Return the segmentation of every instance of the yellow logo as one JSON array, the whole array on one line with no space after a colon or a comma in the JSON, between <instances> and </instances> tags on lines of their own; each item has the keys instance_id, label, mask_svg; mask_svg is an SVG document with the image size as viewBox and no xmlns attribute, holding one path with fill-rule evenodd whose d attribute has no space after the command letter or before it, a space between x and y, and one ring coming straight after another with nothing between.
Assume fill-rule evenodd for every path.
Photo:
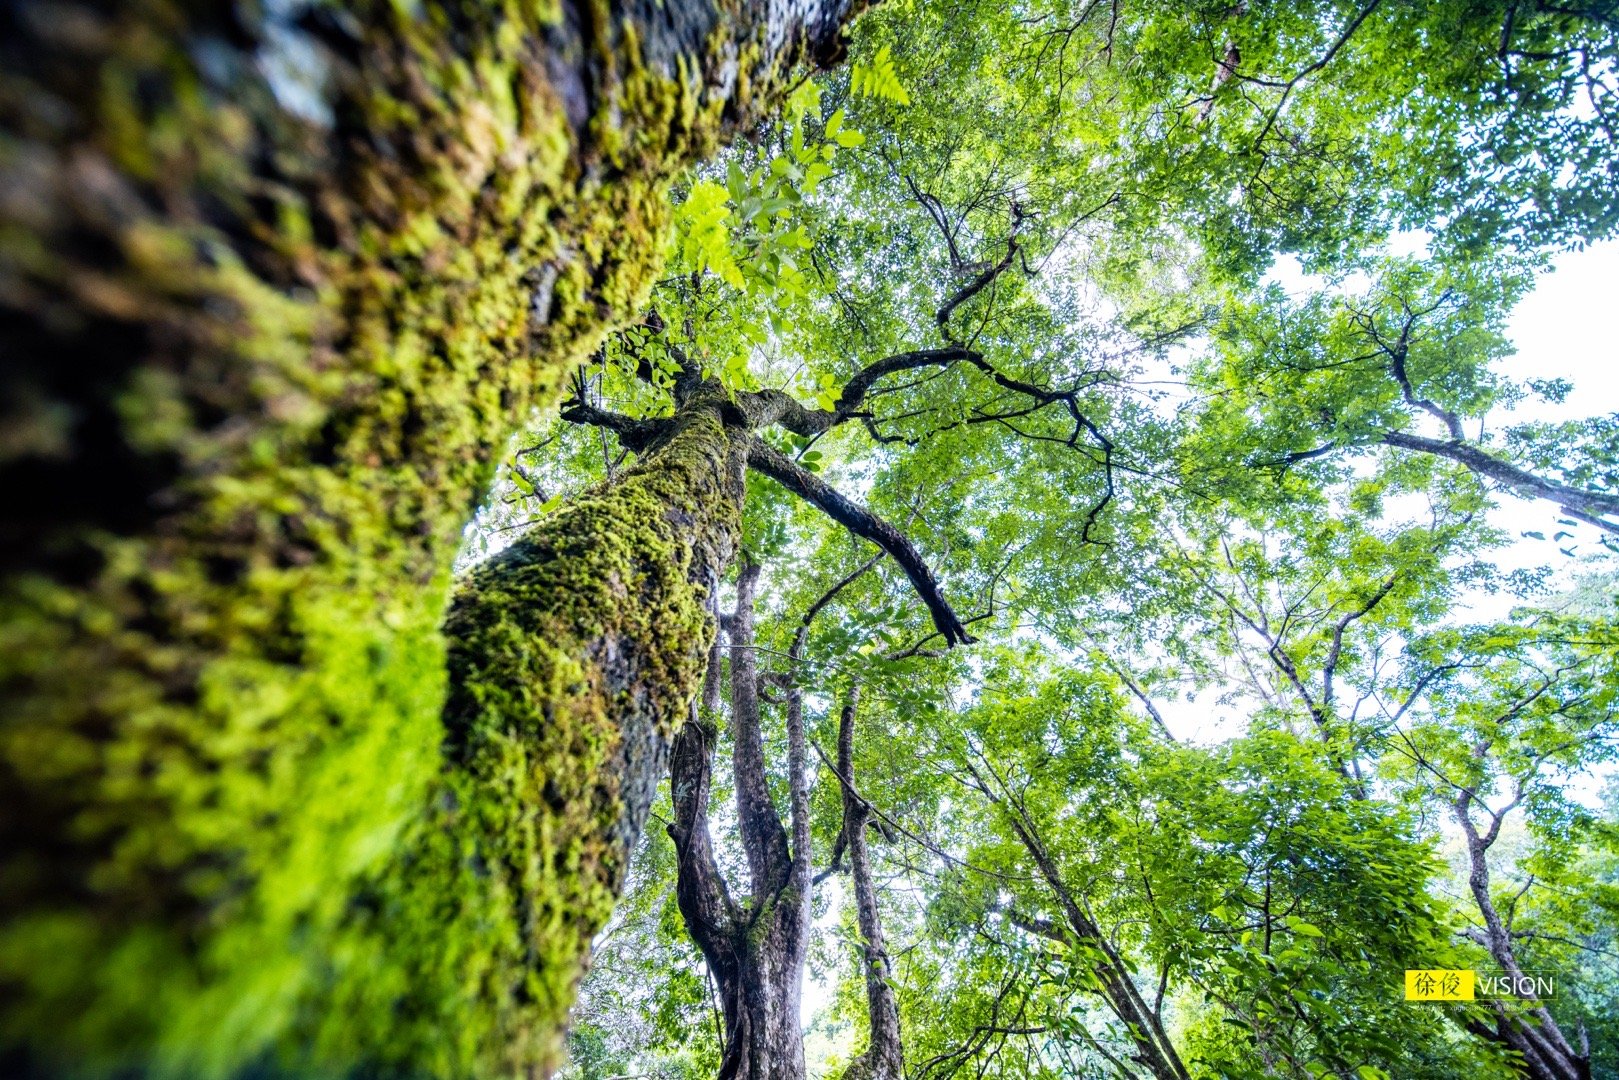
<instances>
[{"instance_id":1,"label":"yellow logo","mask_svg":"<svg viewBox=\"0 0 1619 1080\"><path fill-rule=\"evenodd\" d=\"M1422 969L1406 969L1405 974L1405 1000L1470 1001L1475 1000L1475 971L1469 970Z\"/></svg>"}]
</instances>

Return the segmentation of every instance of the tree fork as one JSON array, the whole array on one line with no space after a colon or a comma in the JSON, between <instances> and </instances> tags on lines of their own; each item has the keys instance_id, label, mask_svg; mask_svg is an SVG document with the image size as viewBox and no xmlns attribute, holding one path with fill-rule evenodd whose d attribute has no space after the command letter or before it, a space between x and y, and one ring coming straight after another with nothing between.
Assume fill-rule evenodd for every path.
<instances>
[{"instance_id":1,"label":"tree fork","mask_svg":"<svg viewBox=\"0 0 1619 1080\"><path fill-rule=\"evenodd\" d=\"M738 825L748 864L748 899L736 903L714 857L707 819L715 734L711 715L683 729L676 738L670 773L674 820L668 829L678 853L676 898L687 930L701 951L719 987L725 1037L719 1080L803 1080L805 1065L799 1019L802 976L808 945L810 894L807 791L803 787L802 731L790 733L789 769L797 774L790 799L791 842L770 796L763 752L753 625L754 590L759 571L757 564L744 563L739 572L736 609L726 624L729 641L732 738ZM800 710L789 717L789 727L803 724Z\"/></svg>"},{"instance_id":2,"label":"tree fork","mask_svg":"<svg viewBox=\"0 0 1619 1080\"><path fill-rule=\"evenodd\" d=\"M694 688L705 638L634 644L608 613L538 607L527 622L537 641L499 638L504 657L457 652L451 708L441 625L458 538L515 426L556 399L567 375L643 299L656 273L670 177L769 110L800 63L835 60L854 0L663 5L640 2L203 5L130 0L98 6L42 2L0 10L0 225L1 479L20 499L0 527L0 685L4 696L0 1047L28 1047L18 1067L137 1068L205 1075L317 1061L334 1070L381 1060L424 1075L545 1067L600 896L586 883L580 905L498 891L528 880L514 836L496 864L480 846L504 820L556 846L556 878L569 874L576 840L550 834L569 783L593 792L581 819L600 826L635 781L612 773L643 752L607 722L622 707L634 730L668 727L667 706ZM478 579L499 590L591 563L574 544L582 533L534 539ZM514 925L414 922L427 872L448 867L436 902L468 920L476 910L513 912ZM682 576L703 560L684 554L662 572L663 607L685 613L703 586ZM527 647L549 653L554 684L497 687ZM642 530L667 555L682 547L646 514L690 512L636 487ZM601 694L578 733L552 727L546 699ZM610 888L622 831L594 838L590 877ZM532 786L540 800L517 817L493 778ZM499 721L485 709L503 694L528 708ZM467 596L451 621L471 627L481 600Z\"/></svg>"}]
</instances>

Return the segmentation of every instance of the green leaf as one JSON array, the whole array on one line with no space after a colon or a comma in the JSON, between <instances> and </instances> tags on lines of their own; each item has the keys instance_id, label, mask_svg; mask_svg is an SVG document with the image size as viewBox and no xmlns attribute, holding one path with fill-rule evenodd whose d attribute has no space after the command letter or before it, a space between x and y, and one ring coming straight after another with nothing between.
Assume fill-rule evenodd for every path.
<instances>
[{"instance_id":1,"label":"green leaf","mask_svg":"<svg viewBox=\"0 0 1619 1080\"><path fill-rule=\"evenodd\" d=\"M786 105L786 111L790 119L796 123L807 113L819 113L823 88L813 79L805 79L789 96Z\"/></svg>"},{"instance_id":2,"label":"green leaf","mask_svg":"<svg viewBox=\"0 0 1619 1080\"><path fill-rule=\"evenodd\" d=\"M910 98L897 76L888 45L883 45L869 65L855 64L851 74L851 87L856 96L866 96L892 101L900 105L910 105Z\"/></svg>"}]
</instances>

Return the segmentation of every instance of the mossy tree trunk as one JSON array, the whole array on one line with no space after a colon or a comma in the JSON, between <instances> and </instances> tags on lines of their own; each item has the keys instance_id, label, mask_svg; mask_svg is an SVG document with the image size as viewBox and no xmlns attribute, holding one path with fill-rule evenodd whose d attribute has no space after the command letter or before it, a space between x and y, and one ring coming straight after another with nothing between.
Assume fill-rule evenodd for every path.
<instances>
[{"instance_id":1,"label":"mossy tree trunk","mask_svg":"<svg viewBox=\"0 0 1619 1080\"><path fill-rule=\"evenodd\" d=\"M474 975L483 987L453 1031L471 1022L489 1033L478 1058L500 1053L502 1068L549 1060L593 936L606 923L668 759L670 741L700 679L715 631L710 599L737 550L745 464L738 442L721 417L719 392L689 405L635 467L468 574L446 619L451 690L445 713L449 765L444 803L421 842L419 877L408 870L392 893L397 914L376 924L379 952L405 928L423 937L406 955L431 956L451 930L464 938L449 944L466 956L461 976ZM432 1052L425 1045L407 1061Z\"/></svg>"},{"instance_id":2,"label":"mossy tree trunk","mask_svg":"<svg viewBox=\"0 0 1619 1080\"><path fill-rule=\"evenodd\" d=\"M670 177L770 108L795 63L832 58L852 0L680 4L467 0L329 5L126 0L97 5L40 2L0 8L0 480L14 496L0 530L0 781L8 793L0 814L0 1046L25 1047L3 1063L223 1075L253 1064L295 1070L371 1067L459 1075L545 1067L587 938L614 885L650 757L694 683L706 643L700 599L736 528L717 446L694 450L718 414L669 435L643 470L480 571L450 619L462 640L448 662L441 627L458 538L507 440L612 326L640 304L657 269Z\"/></svg>"}]
</instances>

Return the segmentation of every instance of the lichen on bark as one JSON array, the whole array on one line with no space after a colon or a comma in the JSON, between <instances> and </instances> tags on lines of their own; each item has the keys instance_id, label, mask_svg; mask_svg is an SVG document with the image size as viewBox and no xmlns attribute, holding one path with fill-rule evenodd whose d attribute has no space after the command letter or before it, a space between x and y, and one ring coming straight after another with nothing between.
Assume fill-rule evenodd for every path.
<instances>
[{"instance_id":1,"label":"lichen on bark","mask_svg":"<svg viewBox=\"0 0 1619 1080\"><path fill-rule=\"evenodd\" d=\"M514 425L554 401L564 376L642 299L659 264L669 178L774 101L790 67L835 39L847 2L792 11L784 40L780 6L487 2L193 5L163 0L125 0L95 7L41 1L0 11L0 422L0 483L24 493L0 528L0 779L9 794L0 813L0 1047L25 1047L29 1067L138 1068L203 1076L312 1057L340 1065L422 1049L408 1071L468 1074L499 1058L485 1028L400 1036L470 1015L471 1002L521 997L509 965L493 963L512 898L466 897L454 940L411 920L431 908L387 884L429 866L450 875L436 903L487 878L458 829L508 812L486 811L480 778L511 779L482 755L473 720L444 756L445 645L441 629L458 538ZM502 1005L489 1023L533 1026L507 1060L542 1060L555 1007L512 1021ZM578 743L581 771L611 755L600 731ZM531 754L551 769L573 748L570 735Z\"/></svg>"}]
</instances>

